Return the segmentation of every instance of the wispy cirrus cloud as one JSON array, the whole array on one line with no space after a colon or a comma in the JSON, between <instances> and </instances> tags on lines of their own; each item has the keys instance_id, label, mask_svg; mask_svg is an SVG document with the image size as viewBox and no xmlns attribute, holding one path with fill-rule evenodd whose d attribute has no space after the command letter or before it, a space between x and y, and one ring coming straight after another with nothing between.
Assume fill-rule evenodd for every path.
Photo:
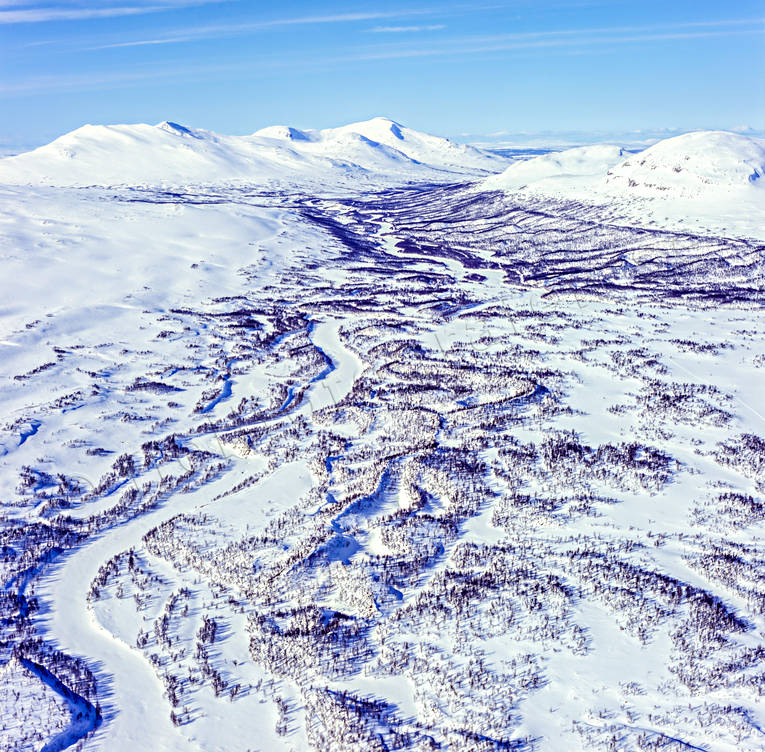
<instances>
[{"instance_id":1,"label":"wispy cirrus cloud","mask_svg":"<svg viewBox=\"0 0 765 752\"><path fill-rule=\"evenodd\" d=\"M661 25L641 25L545 30L487 35L464 35L460 37L443 38L423 44L420 40L415 48L409 43L392 43L376 46L361 52L356 56L356 60L378 60L411 57L446 56L507 51L538 48L571 48L580 47L585 49L628 43L754 35L762 35L765 18L749 18L691 22Z\"/></svg>"},{"instance_id":2,"label":"wispy cirrus cloud","mask_svg":"<svg viewBox=\"0 0 765 752\"><path fill-rule=\"evenodd\" d=\"M354 62L424 57L468 55L496 52L507 52L515 50L579 48L580 54L592 53L597 49L611 45L631 44L640 43L761 35L762 31L758 29L735 30L651 33L611 36L586 36L571 38L530 38L491 42L469 42L465 40L431 47L401 48L366 52L350 57L344 58L345 62Z\"/></svg>"},{"instance_id":3,"label":"wispy cirrus cloud","mask_svg":"<svg viewBox=\"0 0 765 752\"><path fill-rule=\"evenodd\" d=\"M215 39L274 29L282 27L342 24L426 15L434 12L429 8L393 11L380 11L301 16L272 19L247 23L209 25L177 29L161 37L133 40L97 45L87 48L92 50L183 43L208 39Z\"/></svg>"},{"instance_id":4,"label":"wispy cirrus cloud","mask_svg":"<svg viewBox=\"0 0 765 752\"><path fill-rule=\"evenodd\" d=\"M40 6L31 0L6 0L0 3L0 25L39 23L61 21L77 21L128 16L159 12L227 1L225 0L159 0L144 3L139 0L129 4L103 3L98 7L87 6L80 3L62 3Z\"/></svg>"},{"instance_id":5,"label":"wispy cirrus cloud","mask_svg":"<svg viewBox=\"0 0 765 752\"><path fill-rule=\"evenodd\" d=\"M154 68L138 71L38 77L0 85L0 95L15 96L37 91L123 86L160 79L180 79L223 72L243 74L248 78L276 70L328 70L354 63L425 57L451 57L497 53L534 54L539 51L561 55L587 55L602 54L623 45L662 43L677 41L761 35L765 18L750 18L651 26L622 26L556 30L487 35L470 35L433 39L424 44L419 38L417 45L404 41L351 48L334 56L309 53L298 57L275 54L259 56L225 65L167 68L160 75ZM166 39L134 41L112 45L108 47L165 44ZM289 19L295 23L307 23L306 19ZM321 18L321 23L331 23L326 16Z\"/></svg>"},{"instance_id":6,"label":"wispy cirrus cloud","mask_svg":"<svg viewBox=\"0 0 765 752\"><path fill-rule=\"evenodd\" d=\"M647 25L557 29L475 36L465 36L441 41L444 47L443 51L420 47L410 56L422 56L440 54L473 45L478 52L481 45L511 45L506 49L511 49L521 43L536 39L579 38L582 44L592 37L603 38L645 33L666 34L676 34L688 29L716 29L720 35L735 27L748 26L760 33L765 20L761 18L748 18L678 23L661 26ZM209 25L178 29L168 32L161 36L94 45L86 48L90 50L177 44L216 39L299 25L331 25L434 14L432 7L399 11L378 11L280 18L249 23ZM380 34L445 30L446 24L403 25L381 25L364 31ZM407 56L397 55L395 49L370 52L370 56L386 57Z\"/></svg>"},{"instance_id":7,"label":"wispy cirrus cloud","mask_svg":"<svg viewBox=\"0 0 765 752\"><path fill-rule=\"evenodd\" d=\"M55 74L32 77L25 80L11 83L0 82L0 96L16 96L39 92L70 90L95 90L136 85L144 85L148 82L163 82L187 79L199 79L200 77L233 72L242 70L242 65L205 65L191 66L185 65L158 70L153 67L135 70L103 73L92 72L77 74Z\"/></svg>"},{"instance_id":8,"label":"wispy cirrus cloud","mask_svg":"<svg viewBox=\"0 0 765 752\"><path fill-rule=\"evenodd\" d=\"M373 33L414 33L418 32L442 30L447 27L443 24L437 24L433 25L407 26L378 26L366 31Z\"/></svg>"}]
</instances>

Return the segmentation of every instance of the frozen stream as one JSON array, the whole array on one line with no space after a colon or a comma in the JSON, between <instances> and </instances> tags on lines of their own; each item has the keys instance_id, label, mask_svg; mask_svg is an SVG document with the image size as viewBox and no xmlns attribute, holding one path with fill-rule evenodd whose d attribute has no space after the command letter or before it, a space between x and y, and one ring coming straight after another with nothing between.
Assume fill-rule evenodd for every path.
<instances>
[{"instance_id":1,"label":"frozen stream","mask_svg":"<svg viewBox=\"0 0 765 752\"><path fill-rule=\"evenodd\" d=\"M132 546L140 547L142 537L152 528L181 513L193 513L224 488L227 479L223 478L191 494L175 494L162 506L125 524L118 525L59 559L59 563L41 578L36 590L41 606L42 632L62 651L85 658L100 677L100 686L107 689L107 696L102 699L104 720L88 748L104 750L119 748L142 750L200 750L205 748L189 740L170 722L170 708L161 683L141 652L118 639L100 625L87 605L87 592L101 565L110 558ZM358 357L342 345L339 336L340 320L316 322L310 336L332 364L310 388L307 398L297 409L302 412L329 406L347 394L363 366ZM260 496L267 495L269 486L278 487L301 472L293 466L283 466L261 482L257 488ZM252 522L256 525L265 523L262 510L253 509Z\"/></svg>"}]
</instances>

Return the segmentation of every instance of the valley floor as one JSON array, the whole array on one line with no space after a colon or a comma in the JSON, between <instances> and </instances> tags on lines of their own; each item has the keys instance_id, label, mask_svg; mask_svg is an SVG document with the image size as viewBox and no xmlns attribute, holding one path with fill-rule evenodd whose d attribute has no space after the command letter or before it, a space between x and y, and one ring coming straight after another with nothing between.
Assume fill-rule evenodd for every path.
<instances>
[{"instance_id":1,"label":"valley floor","mask_svg":"<svg viewBox=\"0 0 765 752\"><path fill-rule=\"evenodd\" d=\"M2 203L0 502L2 749L24 750L312 750L693 750L753 752L765 746L765 409L760 375L765 364L763 249L756 239L671 231L606 217L580 203L486 192L459 185L412 185L348 196L240 189L0 189Z\"/></svg>"}]
</instances>

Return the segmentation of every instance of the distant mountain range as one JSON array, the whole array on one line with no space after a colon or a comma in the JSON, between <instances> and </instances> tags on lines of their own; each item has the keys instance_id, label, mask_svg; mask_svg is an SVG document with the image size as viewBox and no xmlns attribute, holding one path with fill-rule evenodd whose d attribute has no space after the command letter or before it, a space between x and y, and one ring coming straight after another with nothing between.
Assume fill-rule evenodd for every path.
<instances>
[{"instance_id":1,"label":"distant mountain range","mask_svg":"<svg viewBox=\"0 0 765 752\"><path fill-rule=\"evenodd\" d=\"M508 161L495 154L407 128L387 118L376 119L327 130L300 130L285 126L268 127L248 136L229 136L167 122L154 126L144 124L101 126L86 125L30 152L0 161L0 183L67 185L223 183L235 180L260 183L276 180L303 181L392 176L399 179L425 180L454 179L455 174L476 177L503 170Z\"/></svg>"},{"instance_id":2,"label":"distant mountain range","mask_svg":"<svg viewBox=\"0 0 765 752\"><path fill-rule=\"evenodd\" d=\"M328 194L415 183L471 183L473 191L499 191L579 202L608 209L608 215L620 221L678 229L703 228L761 237L760 218L765 212L765 140L725 131L698 131L662 140L642 151L609 142L561 150L490 150L457 143L407 127L388 118L380 117L336 128L306 131L288 126L271 126L246 136L230 136L166 121L156 125L83 126L33 151L0 160L0 184L48 186L140 186L171 189L187 186L253 186L290 190L290 186Z\"/></svg>"},{"instance_id":3,"label":"distant mountain range","mask_svg":"<svg viewBox=\"0 0 765 752\"><path fill-rule=\"evenodd\" d=\"M85 125L33 151L0 160L0 182L14 184L89 185L122 184L175 184L194 183L300 181L372 177L399 180L455 180L455 176L478 178L489 175L481 188L509 190L551 187L551 179L597 177L600 187L630 187L654 193L667 190L684 194L717 186L752 185L765 173L765 140L723 131L700 131L665 139L643 151L636 159L623 147L611 144L595 144L544 154L525 160L511 159L496 153L417 131L387 118L378 118L324 130L302 130L287 126L268 126L248 136L230 136L165 121L155 126L143 124L99 126Z\"/></svg>"}]
</instances>

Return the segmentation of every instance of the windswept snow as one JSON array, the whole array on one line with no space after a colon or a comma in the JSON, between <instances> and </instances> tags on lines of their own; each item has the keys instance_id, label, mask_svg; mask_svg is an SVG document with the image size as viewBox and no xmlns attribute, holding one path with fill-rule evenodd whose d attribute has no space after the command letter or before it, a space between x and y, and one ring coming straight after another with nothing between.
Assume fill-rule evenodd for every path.
<instances>
[{"instance_id":1,"label":"windswept snow","mask_svg":"<svg viewBox=\"0 0 765 752\"><path fill-rule=\"evenodd\" d=\"M601 218L650 226L765 238L765 223L760 221L765 208L765 141L733 133L703 131L669 138L636 155L613 143L579 147L512 162L495 154L412 129L383 117L323 130L302 130L288 126L270 126L247 136L227 136L166 121L156 126L142 125L84 126L36 150L0 160L0 184L70 186L164 186L172 190L192 186L258 186L284 190L295 184L314 191L357 190L367 187L415 182L453 182L479 179L475 191L501 191L561 199L601 207Z\"/></svg>"},{"instance_id":2,"label":"windswept snow","mask_svg":"<svg viewBox=\"0 0 765 752\"><path fill-rule=\"evenodd\" d=\"M501 161L494 155L470 146L455 143L450 140L411 129L387 118L375 118L365 122L354 123L340 128L322 131L322 137L331 139L351 133L356 133L372 141L403 152L410 158L420 163L451 171L461 172L468 171L485 171L494 172L501 168Z\"/></svg>"}]
</instances>

